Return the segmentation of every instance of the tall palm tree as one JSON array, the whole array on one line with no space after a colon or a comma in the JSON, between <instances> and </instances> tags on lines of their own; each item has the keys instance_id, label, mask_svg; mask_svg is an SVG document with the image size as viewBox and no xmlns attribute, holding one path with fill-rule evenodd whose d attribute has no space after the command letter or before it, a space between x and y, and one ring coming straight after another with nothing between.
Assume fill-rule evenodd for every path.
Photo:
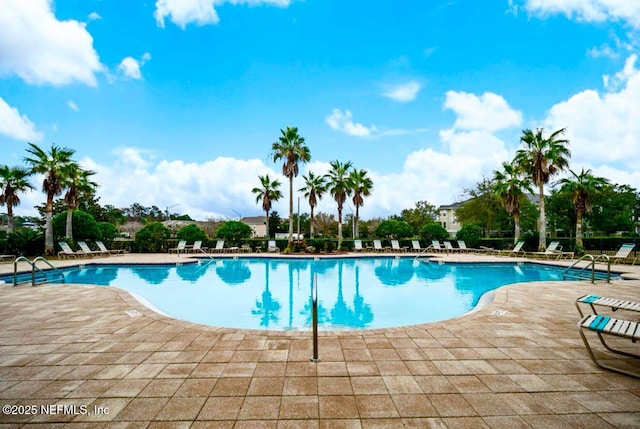
<instances>
[{"instance_id":1,"label":"tall palm tree","mask_svg":"<svg viewBox=\"0 0 640 429\"><path fill-rule=\"evenodd\" d=\"M293 232L293 178L297 177L299 169L298 165L300 162L305 163L311 159L309 148L305 145L305 141L303 137L299 135L297 127L291 127L287 126L284 130L280 130L282 135L272 145L272 151L273 161L284 160L282 172L289 180L289 242L292 242Z\"/></svg>"},{"instance_id":2,"label":"tall palm tree","mask_svg":"<svg viewBox=\"0 0 640 429\"><path fill-rule=\"evenodd\" d=\"M99 184L90 180L90 176L96 174L94 171L82 169L77 163L73 162L68 165L64 170L63 179L63 185L67 190L63 200L67 205L66 227L65 236L73 241L72 221L73 215L73 211L78 209L79 196L93 193Z\"/></svg>"},{"instance_id":3,"label":"tall palm tree","mask_svg":"<svg viewBox=\"0 0 640 429\"><path fill-rule=\"evenodd\" d=\"M279 188L281 184L277 179L272 181L268 174L266 176L258 176L261 183L261 187L252 188L252 193L256 194L256 203L261 202L263 210L265 211L266 236L269 237L269 212L272 207L272 202L278 200L283 196Z\"/></svg>"},{"instance_id":4,"label":"tall palm tree","mask_svg":"<svg viewBox=\"0 0 640 429\"><path fill-rule=\"evenodd\" d=\"M298 190L303 193L304 197L307 198L310 206L310 238L313 238L314 234L314 209L317 205L319 199L320 200L326 191L327 187L325 176L316 176L313 172L309 172L307 176L302 176L306 185Z\"/></svg>"},{"instance_id":5,"label":"tall palm tree","mask_svg":"<svg viewBox=\"0 0 640 429\"><path fill-rule=\"evenodd\" d=\"M353 194L352 201L355 207L355 217L354 221L355 225L354 238L359 238L359 228L358 224L359 216L359 208L363 206L364 202L364 197L370 196L373 188L373 182L370 177L367 176L367 170L359 170L353 169L349 175L349 179Z\"/></svg>"},{"instance_id":6,"label":"tall palm tree","mask_svg":"<svg viewBox=\"0 0 640 429\"><path fill-rule=\"evenodd\" d=\"M75 151L71 149L58 147L53 144L48 152L42 149L33 143L29 143L30 147L26 150L31 156L24 159L31 167L31 173L36 174L44 174L43 185L43 191L47 196L45 208L45 255L53 255L54 251L52 219L54 196L62 194L65 168L73 162L71 158Z\"/></svg>"},{"instance_id":7,"label":"tall palm tree","mask_svg":"<svg viewBox=\"0 0 640 429\"><path fill-rule=\"evenodd\" d=\"M18 193L34 189L28 179L30 172L26 169L19 167L10 167L5 165L0 168L0 205L6 205L8 220L7 233L12 233L14 228L14 224L13 207L19 205L20 201Z\"/></svg>"},{"instance_id":8,"label":"tall palm tree","mask_svg":"<svg viewBox=\"0 0 640 429\"><path fill-rule=\"evenodd\" d=\"M561 185L563 190L571 194L576 212L576 249L583 250L582 218L585 213L589 213L592 209L591 199L593 195L609 184L608 180L602 177L593 176L591 169L585 171L583 167L580 174L576 174L573 170L569 170L573 177L562 178L557 183Z\"/></svg>"},{"instance_id":9,"label":"tall palm tree","mask_svg":"<svg viewBox=\"0 0 640 429\"><path fill-rule=\"evenodd\" d=\"M539 196L539 250L543 252L546 247L546 219L544 199L544 185L549 182L551 177L568 167L568 160L571 155L568 145L569 141L560 137L565 133L566 127L555 131L545 138L542 129L537 129L535 133L528 129L524 130L520 141L524 143L524 148L516 152L515 161L524 172L530 176L533 184L538 186Z\"/></svg>"},{"instance_id":10,"label":"tall palm tree","mask_svg":"<svg viewBox=\"0 0 640 429\"><path fill-rule=\"evenodd\" d=\"M331 169L326 176L328 184L328 190L336 202L338 210L338 249L341 249L342 237L342 214L343 206L348 196L351 194L352 190L351 182L349 178L349 171L353 165L350 161L342 163L337 160L330 162Z\"/></svg>"},{"instance_id":11,"label":"tall palm tree","mask_svg":"<svg viewBox=\"0 0 640 429\"><path fill-rule=\"evenodd\" d=\"M524 177L522 172L514 162L502 162L503 171L494 171L494 176L492 182L492 189L494 194L500 199L506 210L513 217L514 223L514 243L518 242L520 237L520 202L522 197L525 196L525 192L534 193L528 178Z\"/></svg>"}]
</instances>

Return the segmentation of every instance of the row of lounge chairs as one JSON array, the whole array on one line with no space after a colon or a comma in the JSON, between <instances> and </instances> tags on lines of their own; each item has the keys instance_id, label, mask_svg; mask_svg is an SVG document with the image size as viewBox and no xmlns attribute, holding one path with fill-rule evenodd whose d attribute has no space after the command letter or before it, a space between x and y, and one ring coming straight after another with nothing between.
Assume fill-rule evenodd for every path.
<instances>
[{"instance_id":1,"label":"row of lounge chairs","mask_svg":"<svg viewBox=\"0 0 640 429\"><path fill-rule=\"evenodd\" d=\"M125 251L121 249L108 249L101 240L95 242L97 249L95 250L91 249L87 243L83 241L78 241L77 243L80 249L75 252L68 243L62 241L58 243L61 249L58 253L58 257L63 259L66 258L73 258L95 256L101 256L120 255L125 253Z\"/></svg>"},{"instance_id":2,"label":"row of lounge chairs","mask_svg":"<svg viewBox=\"0 0 640 429\"><path fill-rule=\"evenodd\" d=\"M253 251L249 244L244 244L238 247L235 246L231 247L225 247L225 240L217 240L215 248L202 247L203 242L201 240L194 241L193 245L188 245L186 240L179 240L177 247L169 249L169 253L183 254L188 253L201 253L205 254L216 253L249 253ZM267 247L267 252L276 253L280 251L280 250L276 244L275 240L269 240ZM260 252L260 249L256 249L256 252Z\"/></svg>"}]
</instances>

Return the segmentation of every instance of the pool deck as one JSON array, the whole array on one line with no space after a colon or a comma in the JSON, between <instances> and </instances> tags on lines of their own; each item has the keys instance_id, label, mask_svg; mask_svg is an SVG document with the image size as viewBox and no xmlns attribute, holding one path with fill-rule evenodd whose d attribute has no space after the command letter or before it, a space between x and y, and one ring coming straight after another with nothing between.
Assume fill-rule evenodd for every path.
<instances>
[{"instance_id":1,"label":"pool deck","mask_svg":"<svg viewBox=\"0 0 640 429\"><path fill-rule=\"evenodd\" d=\"M636 279L601 282L546 282L509 285L496 290L493 302L473 313L447 321L398 328L320 333L318 363L311 362L312 346L311 333L228 329L204 326L168 318L151 311L126 292L116 288L70 285L0 286L0 423L0 427L83 428L457 428L635 428L640 427L640 380L599 369L591 361L575 327L579 318L574 299L587 293L640 301L640 266L614 266ZM188 260L184 255L130 255L53 262L57 267L84 263L174 263ZM446 261L475 262L523 260L514 258L461 254L440 257ZM640 373L640 360L615 357L608 362ZM638 320L638 314L618 312L615 316ZM2 263L0 274L12 272L13 264ZM5 405L15 405L16 414L5 414ZM637 353L640 343L632 346Z\"/></svg>"}]
</instances>

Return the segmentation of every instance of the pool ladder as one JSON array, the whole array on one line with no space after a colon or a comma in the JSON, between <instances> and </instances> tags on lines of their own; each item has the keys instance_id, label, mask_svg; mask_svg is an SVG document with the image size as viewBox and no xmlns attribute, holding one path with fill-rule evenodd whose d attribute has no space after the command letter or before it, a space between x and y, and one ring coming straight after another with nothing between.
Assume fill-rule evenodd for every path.
<instances>
[{"instance_id":1,"label":"pool ladder","mask_svg":"<svg viewBox=\"0 0 640 429\"><path fill-rule=\"evenodd\" d=\"M610 284L611 274L611 266L610 257L605 254L595 256L591 254L585 254L576 261L570 266L563 271L563 280L568 277L580 279L589 279L591 283L595 283L595 266L596 262L601 261L607 263L607 276L606 281ZM589 260L586 266L581 269L577 274L572 274L568 272L574 268L577 264L584 260ZM590 267L590 273L587 271Z\"/></svg>"},{"instance_id":2,"label":"pool ladder","mask_svg":"<svg viewBox=\"0 0 640 429\"><path fill-rule=\"evenodd\" d=\"M61 279L61 283L65 281L64 275L45 258L41 256L39 256L31 260L24 256L19 256L21 257L16 258L13 263L14 267L13 286L17 286L19 284L18 279L18 272L17 268L18 262L23 261L28 263L31 267L31 285L33 286L37 285L36 278L36 271L42 275L43 280L37 284L43 283L46 283L47 279L46 273L37 266L37 262L43 262L51 269L55 272L60 275Z\"/></svg>"}]
</instances>

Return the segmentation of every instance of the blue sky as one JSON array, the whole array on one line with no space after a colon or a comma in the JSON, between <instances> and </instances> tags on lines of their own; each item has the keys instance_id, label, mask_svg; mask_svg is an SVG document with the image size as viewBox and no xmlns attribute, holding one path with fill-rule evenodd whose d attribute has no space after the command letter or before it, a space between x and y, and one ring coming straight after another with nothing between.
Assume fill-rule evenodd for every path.
<instances>
[{"instance_id":1,"label":"blue sky","mask_svg":"<svg viewBox=\"0 0 640 429\"><path fill-rule=\"evenodd\" d=\"M1 164L21 165L29 141L48 148L52 143L76 150L76 159L95 172L102 203L125 207L136 201L202 218L258 215L262 212L250 191L262 173L280 177L281 166L269 158L270 145L286 125L297 126L311 149L312 161L300 170L324 173L331 160L352 161L357 168L370 170L375 190L362 209L362 217L388 216L423 200L439 205L461 200L465 191L514 156L522 129L542 127L549 131L565 127L572 146L572 169L589 168L615 182L640 188L640 75L637 55L640 48L640 2L621 0L534 0L373 2L320 0L166 0L150 1L112 0L0 0L0 128ZM26 194L16 214L34 214L32 206L44 200L42 192ZM335 213L335 204L326 196L319 209ZM286 215L288 202L283 199L274 208Z\"/></svg>"}]
</instances>

